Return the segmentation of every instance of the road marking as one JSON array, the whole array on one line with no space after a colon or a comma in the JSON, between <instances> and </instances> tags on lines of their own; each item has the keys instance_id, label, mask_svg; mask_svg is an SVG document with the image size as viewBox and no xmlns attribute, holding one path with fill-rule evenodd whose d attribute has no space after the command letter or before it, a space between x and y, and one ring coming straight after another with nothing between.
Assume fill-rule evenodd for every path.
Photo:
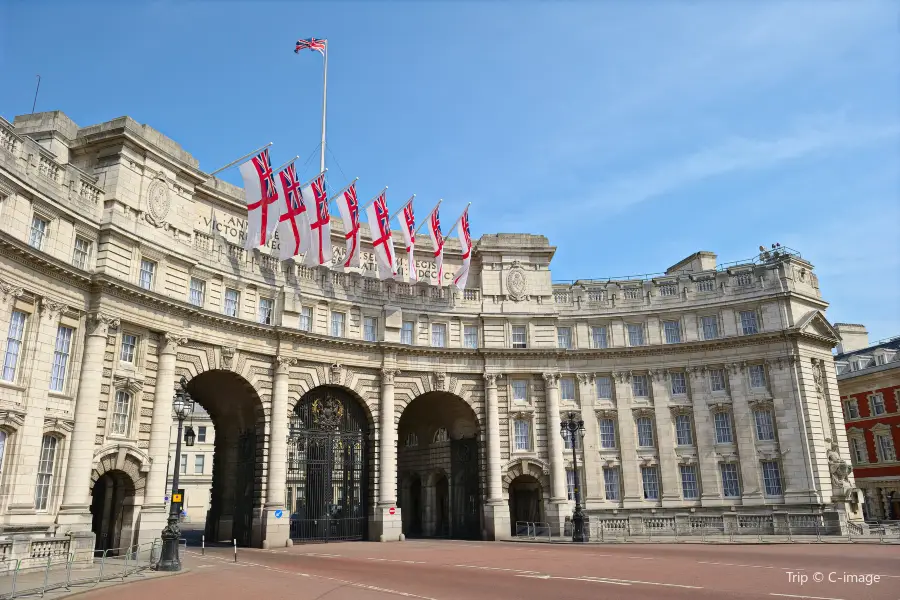
<instances>
[{"instance_id":1,"label":"road marking","mask_svg":"<svg viewBox=\"0 0 900 600\"><path fill-rule=\"evenodd\" d=\"M802 595L783 594L775 593L770 593L769 595L773 596L793 598L813 600L843 600L838 598L825 597L821 597Z\"/></svg>"},{"instance_id":2,"label":"road marking","mask_svg":"<svg viewBox=\"0 0 900 600\"><path fill-rule=\"evenodd\" d=\"M508 568L492 567L488 566L466 565L453 565L456 567L465 568L469 568L485 570L503 571L521 573L530 574L534 574L539 573L534 571Z\"/></svg>"},{"instance_id":3,"label":"road marking","mask_svg":"<svg viewBox=\"0 0 900 600\"><path fill-rule=\"evenodd\" d=\"M653 557L648 557L630 556L625 557L631 559L650 560L655 560L655 558Z\"/></svg>"},{"instance_id":4,"label":"road marking","mask_svg":"<svg viewBox=\"0 0 900 600\"><path fill-rule=\"evenodd\" d=\"M596 583L605 583L613 585L619 585L628 586L632 585L628 583L597 579L578 577L567 577L544 575L517 575L517 577L522 577L545 580L552 579L578 581Z\"/></svg>"},{"instance_id":5,"label":"road marking","mask_svg":"<svg viewBox=\"0 0 900 600\"><path fill-rule=\"evenodd\" d=\"M392 562L410 564L427 564L423 561L403 560L399 559L375 558L376 557L366 557L367 560L371 560L385 562Z\"/></svg>"},{"instance_id":6,"label":"road marking","mask_svg":"<svg viewBox=\"0 0 900 600\"><path fill-rule=\"evenodd\" d=\"M750 565L740 564L726 563L714 562L700 561L696 561L700 564L704 564L726 566L730 566L750 568L780 569L785 570L805 570L801 568L784 568L772 566Z\"/></svg>"},{"instance_id":7,"label":"road marking","mask_svg":"<svg viewBox=\"0 0 900 600\"><path fill-rule=\"evenodd\" d=\"M516 575L522 577L546 580L552 579L578 581L594 583L602 583L627 586L635 584L642 585L651 585L689 589L705 589L699 586L694 586L679 584L633 580L629 580L588 576L574 577L553 576L544 574Z\"/></svg>"}]
</instances>

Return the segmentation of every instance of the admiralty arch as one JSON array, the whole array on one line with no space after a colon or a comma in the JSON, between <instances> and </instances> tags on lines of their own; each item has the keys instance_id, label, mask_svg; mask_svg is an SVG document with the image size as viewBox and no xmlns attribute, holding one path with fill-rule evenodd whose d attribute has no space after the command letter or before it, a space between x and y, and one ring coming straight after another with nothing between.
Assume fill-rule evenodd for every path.
<instances>
[{"instance_id":1,"label":"admiralty arch","mask_svg":"<svg viewBox=\"0 0 900 600\"><path fill-rule=\"evenodd\" d=\"M585 435L576 445L584 506L593 524L665 519L739 524L751 517L775 524L786 514L807 515L838 526L859 516L851 478L836 478L830 464L849 455L831 353L836 341L812 265L794 251L782 248L723 265L712 252L697 251L656 276L553 283L550 269L555 249L544 236L531 234L490 234L477 239L468 290L435 285L434 263L417 260L418 285L374 278L371 246L364 247L363 268L349 272L305 267L241 248L245 213L241 189L203 173L196 159L160 132L126 117L82 128L59 111L0 120L0 310L4 359L0 381L1 545L13 538L59 544L94 543L100 529L122 546L158 537L166 519L166 481L173 392L183 377L191 397L210 414L216 430L212 491L205 524L208 539L236 539L240 545L275 547L294 541L332 539L402 540L406 537L509 538L517 522L540 522L561 533L574 507L573 449L559 435L560 418L573 412L584 421ZM459 265L459 246L451 239L444 254L447 283ZM343 226L335 220L333 246L343 250ZM419 237L419 256L429 256L428 241Z\"/></svg>"}]
</instances>

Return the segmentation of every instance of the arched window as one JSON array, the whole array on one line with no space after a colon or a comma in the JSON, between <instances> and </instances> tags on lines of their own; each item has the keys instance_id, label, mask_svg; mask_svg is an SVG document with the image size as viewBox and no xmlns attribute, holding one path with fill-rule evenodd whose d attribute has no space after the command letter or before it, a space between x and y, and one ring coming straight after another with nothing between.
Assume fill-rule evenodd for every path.
<instances>
[{"instance_id":1,"label":"arched window","mask_svg":"<svg viewBox=\"0 0 900 600\"><path fill-rule=\"evenodd\" d=\"M115 398L115 402L112 417L110 433L116 435L127 436L129 432L132 400L131 394L123 390L117 390Z\"/></svg>"},{"instance_id":2,"label":"arched window","mask_svg":"<svg viewBox=\"0 0 900 600\"><path fill-rule=\"evenodd\" d=\"M440 428L434 433L433 443L437 443L449 441L449 436L448 432L446 428Z\"/></svg>"},{"instance_id":3,"label":"arched window","mask_svg":"<svg viewBox=\"0 0 900 600\"><path fill-rule=\"evenodd\" d=\"M411 432L407 435L405 443L405 447L409 448L418 447L418 439L416 433Z\"/></svg>"},{"instance_id":4,"label":"arched window","mask_svg":"<svg viewBox=\"0 0 900 600\"><path fill-rule=\"evenodd\" d=\"M35 496L35 508L38 510L47 510L50 499L52 480L54 472L58 440L54 435L43 435L40 458L38 468Z\"/></svg>"}]
</instances>

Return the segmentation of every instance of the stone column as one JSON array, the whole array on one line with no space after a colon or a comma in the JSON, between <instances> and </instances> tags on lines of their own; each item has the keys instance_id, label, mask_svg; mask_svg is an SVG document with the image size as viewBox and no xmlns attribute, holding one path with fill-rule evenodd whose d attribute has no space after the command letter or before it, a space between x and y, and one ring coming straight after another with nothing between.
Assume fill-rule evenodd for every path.
<instances>
[{"instance_id":1,"label":"stone column","mask_svg":"<svg viewBox=\"0 0 900 600\"><path fill-rule=\"evenodd\" d=\"M658 370L650 373L650 379L653 392L653 402L657 449L659 460L659 482L661 489L661 500L663 506L682 506L682 492L680 472L678 459L675 449L676 443L672 412L668 406L669 390L669 382L668 375L664 372Z\"/></svg>"},{"instance_id":2,"label":"stone column","mask_svg":"<svg viewBox=\"0 0 900 600\"><path fill-rule=\"evenodd\" d=\"M565 516L569 513L569 504L567 496L565 463L563 454L564 444L559 432L561 420L559 402L559 373L544 373L546 396L546 428L545 432L547 440L551 475L551 494L547 517L552 533L559 536L563 533Z\"/></svg>"},{"instance_id":3,"label":"stone column","mask_svg":"<svg viewBox=\"0 0 900 600\"><path fill-rule=\"evenodd\" d=\"M508 504L504 501L502 490L501 437L497 380L502 375L494 373L485 373L486 410L487 472L487 497L484 519L487 539L504 539L510 537L511 533L509 511Z\"/></svg>"},{"instance_id":4,"label":"stone column","mask_svg":"<svg viewBox=\"0 0 900 600\"><path fill-rule=\"evenodd\" d=\"M701 500L702 505L715 505L721 502L722 495L719 489L719 472L715 433L714 413L711 408L708 400L709 396L704 378L706 372L697 367L693 367L687 371L690 379L690 390L694 415L695 434L698 458Z\"/></svg>"},{"instance_id":5,"label":"stone column","mask_svg":"<svg viewBox=\"0 0 900 600\"><path fill-rule=\"evenodd\" d=\"M596 393L594 388L595 378L594 374L586 374L582 373L577 375L581 408L581 417L584 422L585 435L582 441L584 468L583 467L584 480L580 481L582 493L582 501L586 509L600 508L604 506L604 487L602 469L599 458L599 434L597 418L595 411L595 403Z\"/></svg>"},{"instance_id":6,"label":"stone column","mask_svg":"<svg viewBox=\"0 0 900 600\"><path fill-rule=\"evenodd\" d=\"M109 330L118 327L119 320L108 315L96 312L88 315L86 322L87 329L85 346L74 414L75 424L71 438L62 505L58 517L58 523L77 527L81 525L91 526L90 506L91 502L89 490L95 444L105 349Z\"/></svg>"},{"instance_id":7,"label":"stone column","mask_svg":"<svg viewBox=\"0 0 900 600\"><path fill-rule=\"evenodd\" d=\"M269 437L269 449L267 475L267 492L265 510L265 538L263 542L264 549L291 545L290 536L289 515L284 512L285 504L286 470L288 426L289 417L288 412L290 368L296 363L296 359L284 356L277 356L271 403Z\"/></svg>"},{"instance_id":8,"label":"stone column","mask_svg":"<svg viewBox=\"0 0 900 600\"><path fill-rule=\"evenodd\" d=\"M166 487L168 479L167 471L173 418L173 404L175 388L175 371L178 346L186 344L187 339L176 334L168 333L160 333L157 349L158 356L155 377L155 387L149 446L151 462L140 515L138 539L140 543L149 542L159 537L161 530L166 526L167 514L166 496L171 492ZM181 460L176 455L172 460Z\"/></svg>"},{"instance_id":9,"label":"stone column","mask_svg":"<svg viewBox=\"0 0 900 600\"><path fill-rule=\"evenodd\" d=\"M621 463L620 475L623 492L622 507L627 508L644 508L640 467L636 452L636 431L631 402L632 392L629 372L615 372L613 376L616 388L615 394L618 425L618 444L620 449Z\"/></svg>"},{"instance_id":10,"label":"stone column","mask_svg":"<svg viewBox=\"0 0 900 600\"><path fill-rule=\"evenodd\" d=\"M397 461L396 454L397 434L395 425L394 392L394 378L398 372L392 365L386 364L382 370L381 400L379 414L379 495L370 529L374 539L384 542L389 541L402 541L405 537L402 530L401 509L396 506L397 492Z\"/></svg>"},{"instance_id":11,"label":"stone column","mask_svg":"<svg viewBox=\"0 0 900 600\"><path fill-rule=\"evenodd\" d=\"M765 500L761 488L759 460L756 448L756 428L754 416L751 412L741 372L738 366L733 364L727 368L729 384L729 392L732 398L732 402L734 421L734 431L740 460L742 503L746 505L751 504L763 504Z\"/></svg>"}]
</instances>

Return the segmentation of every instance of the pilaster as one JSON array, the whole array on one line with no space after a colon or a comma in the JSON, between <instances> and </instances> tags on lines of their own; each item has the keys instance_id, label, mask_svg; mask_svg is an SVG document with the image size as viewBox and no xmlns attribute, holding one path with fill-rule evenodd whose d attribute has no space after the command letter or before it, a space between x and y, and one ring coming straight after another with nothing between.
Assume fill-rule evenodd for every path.
<instances>
[{"instance_id":1,"label":"pilaster","mask_svg":"<svg viewBox=\"0 0 900 600\"><path fill-rule=\"evenodd\" d=\"M267 470L267 492L264 516L265 537L263 543L265 549L290 545L290 526L289 515L285 514L285 497L288 425L289 417L288 413L290 368L297 362L294 358L278 355L275 361L275 369L270 416L268 465Z\"/></svg>"},{"instance_id":2,"label":"pilaster","mask_svg":"<svg viewBox=\"0 0 900 600\"><path fill-rule=\"evenodd\" d=\"M568 511L568 502L566 490L566 476L563 452L563 440L559 434L560 416L559 383L559 373L544 373L546 400L546 432L551 473L551 484L550 505L547 511L547 517L553 532L561 534L565 515Z\"/></svg>"},{"instance_id":3,"label":"pilaster","mask_svg":"<svg viewBox=\"0 0 900 600\"><path fill-rule=\"evenodd\" d=\"M664 506L680 506L682 498L678 458L675 451L676 444L672 414L668 405L669 392L667 388L668 380L667 374L659 369L650 373L653 403L654 419L656 425L657 449L659 460L659 472L661 492L661 501Z\"/></svg>"},{"instance_id":4,"label":"pilaster","mask_svg":"<svg viewBox=\"0 0 900 600\"><path fill-rule=\"evenodd\" d=\"M619 444L621 453L621 473L623 492L622 508L644 508L643 497L641 487L641 478L640 467L636 452L636 433L632 410L632 400L631 377L630 372L622 371L613 373L613 380L616 390L615 394L617 411Z\"/></svg>"},{"instance_id":5,"label":"pilaster","mask_svg":"<svg viewBox=\"0 0 900 600\"><path fill-rule=\"evenodd\" d=\"M581 415L585 429L585 435L582 439L582 444L584 464L584 481L580 481L583 494L583 500L586 509L603 508L604 488L602 469L599 457L599 433L597 417L595 412L596 394L594 387L596 377L591 373L579 373L577 377L582 410Z\"/></svg>"},{"instance_id":6,"label":"pilaster","mask_svg":"<svg viewBox=\"0 0 900 600\"><path fill-rule=\"evenodd\" d=\"M500 426L498 399L497 379L503 375L495 373L484 373L486 397L487 444L487 500L484 510L485 538L490 539L503 539L509 537L511 530L508 504L504 501L502 491L502 478Z\"/></svg>"},{"instance_id":7,"label":"pilaster","mask_svg":"<svg viewBox=\"0 0 900 600\"><path fill-rule=\"evenodd\" d=\"M693 410L700 482L701 504L705 506L721 505L722 495L720 491L714 414L710 407L708 388L706 381L705 369L691 368L687 374L690 380L689 388L691 393ZM729 423L732 427L732 436L734 428L729 414Z\"/></svg>"},{"instance_id":8,"label":"pilaster","mask_svg":"<svg viewBox=\"0 0 900 600\"><path fill-rule=\"evenodd\" d=\"M397 434L395 420L394 391L394 377L398 374L393 357L386 356L381 373L381 398L379 414L379 480L378 484L379 496L370 525L371 537L383 542L403 540L401 509L396 506L397 494Z\"/></svg>"},{"instance_id":9,"label":"pilaster","mask_svg":"<svg viewBox=\"0 0 900 600\"><path fill-rule=\"evenodd\" d=\"M756 428L755 419L750 409L743 374L737 364L731 364L726 369L728 380L728 388L732 398L734 429L734 435L736 439L740 461L742 502L746 505L763 504L765 500L761 487L761 479L759 463L756 447Z\"/></svg>"}]
</instances>

